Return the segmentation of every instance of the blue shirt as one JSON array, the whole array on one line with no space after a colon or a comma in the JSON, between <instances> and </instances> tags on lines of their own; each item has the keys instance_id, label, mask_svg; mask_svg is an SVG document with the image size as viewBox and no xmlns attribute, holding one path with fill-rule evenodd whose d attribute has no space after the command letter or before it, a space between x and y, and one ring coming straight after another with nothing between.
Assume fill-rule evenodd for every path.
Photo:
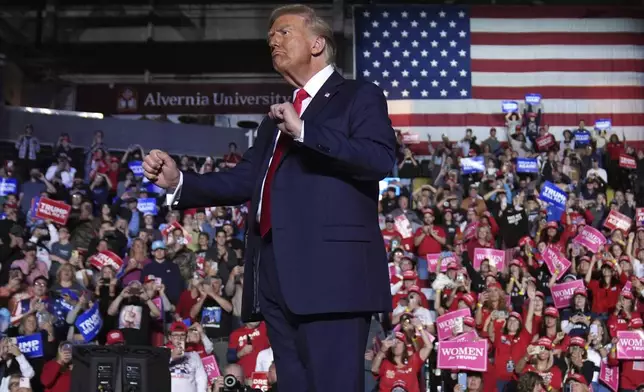
<instances>
[{"instance_id":1,"label":"blue shirt","mask_svg":"<svg viewBox=\"0 0 644 392\"><path fill-rule=\"evenodd\" d=\"M184 290L184 282L181 275L179 267L174 263L166 259L160 263L158 261L154 260L143 268L141 275L141 282L144 282L145 277L149 275L154 275L155 278L160 278L165 287L165 292L170 302L177 306L180 293Z\"/></svg>"}]
</instances>

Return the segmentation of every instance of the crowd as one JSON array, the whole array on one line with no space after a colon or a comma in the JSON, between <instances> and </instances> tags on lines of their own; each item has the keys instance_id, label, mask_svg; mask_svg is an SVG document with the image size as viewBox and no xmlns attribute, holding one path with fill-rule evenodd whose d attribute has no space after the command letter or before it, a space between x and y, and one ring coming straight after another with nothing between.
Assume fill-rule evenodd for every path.
<instances>
[{"instance_id":1,"label":"crowd","mask_svg":"<svg viewBox=\"0 0 644 392\"><path fill-rule=\"evenodd\" d=\"M644 391L644 368L642 318L644 290L644 218L638 214L644 195L638 180L644 156L608 130L587 129L583 121L557 141L543 123L547 116L529 109L522 113L508 113L501 140L494 129L479 143L469 129L458 143L444 137L438 144L430 144L426 162L413 155L399 132L397 173L401 177L414 177L413 187L400 178L389 178L380 201L381 230L389 258L393 313L373 316L365 358L366 391L559 391ZM123 154L110 151L98 130L90 147L73 146L68 135L63 134L50 154L43 153L34 130L29 125L15 146L15 157L3 162L0 187L3 208L0 224L0 332L0 392L25 390L56 392L70 392L73 344L166 346L171 352L172 391L217 392L223 387L223 375L234 375L240 383L277 391L277 379L264 323L243 323L240 317L246 206L173 211L165 207L163 191L142 179L140 162L145 150L133 145ZM232 169L241 158L233 143L224 159L177 157L181 169L202 173ZM457 366L447 364L440 350L454 344L472 350ZM63 216L45 216L41 207L69 209ZM620 351L622 335L640 345ZM636 167L622 165L623 156L632 156Z\"/></svg>"}]
</instances>

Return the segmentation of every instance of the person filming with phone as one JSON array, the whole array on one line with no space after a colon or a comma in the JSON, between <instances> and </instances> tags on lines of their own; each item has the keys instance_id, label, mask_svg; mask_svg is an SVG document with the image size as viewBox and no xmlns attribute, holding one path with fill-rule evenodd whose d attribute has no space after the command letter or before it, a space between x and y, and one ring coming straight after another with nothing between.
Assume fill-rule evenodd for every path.
<instances>
[{"instance_id":1,"label":"person filming with phone","mask_svg":"<svg viewBox=\"0 0 644 392\"><path fill-rule=\"evenodd\" d=\"M204 366L198 353L193 351L186 351L186 345L189 329L182 321L174 321L170 327L168 334L169 341L166 347L170 349L171 357L170 361L171 389L172 392L205 392L208 384L208 378Z\"/></svg>"},{"instance_id":2,"label":"person filming with phone","mask_svg":"<svg viewBox=\"0 0 644 392\"><path fill-rule=\"evenodd\" d=\"M536 343L528 346L525 354L518 362L515 370L517 374L522 374L528 372L535 372L541 376L546 387L549 387L547 391L555 392L561 390L563 379L561 371L558 367L554 365L554 359L552 349L552 342L548 337L543 337L538 339Z\"/></svg>"},{"instance_id":3,"label":"person filming with phone","mask_svg":"<svg viewBox=\"0 0 644 392\"><path fill-rule=\"evenodd\" d=\"M40 380L44 387L46 392L67 392L71 390L71 372L73 367L72 360L72 346L70 342L64 341L59 346L56 358L49 361L44 365Z\"/></svg>"},{"instance_id":4,"label":"person filming with phone","mask_svg":"<svg viewBox=\"0 0 644 392\"><path fill-rule=\"evenodd\" d=\"M159 317L160 311L150 298L140 282L136 281L132 281L114 300L110 305L107 313L111 316L118 316L118 327L124 335L127 344L134 345L150 345L151 341L150 326L151 318L155 319Z\"/></svg>"},{"instance_id":5,"label":"person filming with phone","mask_svg":"<svg viewBox=\"0 0 644 392\"><path fill-rule=\"evenodd\" d=\"M35 376L35 372L28 360L19 349L17 343L16 338L7 338L0 340L0 374L2 378L0 384L0 391L7 391L11 375L18 374L22 377L30 379Z\"/></svg>"}]
</instances>

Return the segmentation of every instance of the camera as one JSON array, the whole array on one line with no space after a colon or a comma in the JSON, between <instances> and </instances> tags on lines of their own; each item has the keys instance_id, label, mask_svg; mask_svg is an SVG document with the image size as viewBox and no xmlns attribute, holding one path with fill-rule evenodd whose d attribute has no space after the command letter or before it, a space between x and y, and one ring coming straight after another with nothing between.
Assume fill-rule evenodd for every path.
<instances>
[{"instance_id":1,"label":"camera","mask_svg":"<svg viewBox=\"0 0 644 392\"><path fill-rule=\"evenodd\" d=\"M254 392L256 391L261 392L261 390L253 388L240 384L236 377L232 375L225 375L223 381L224 387L217 392Z\"/></svg>"}]
</instances>

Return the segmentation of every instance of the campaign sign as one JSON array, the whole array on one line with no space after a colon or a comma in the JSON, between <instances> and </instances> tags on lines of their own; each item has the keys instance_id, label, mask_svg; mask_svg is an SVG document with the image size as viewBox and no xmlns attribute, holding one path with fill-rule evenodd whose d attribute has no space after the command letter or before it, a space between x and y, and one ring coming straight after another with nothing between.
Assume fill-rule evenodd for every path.
<instances>
[{"instance_id":1,"label":"campaign sign","mask_svg":"<svg viewBox=\"0 0 644 392\"><path fill-rule=\"evenodd\" d=\"M201 359L209 381L209 384L213 384L218 376L222 376L216 360L212 354Z\"/></svg>"},{"instance_id":2,"label":"campaign sign","mask_svg":"<svg viewBox=\"0 0 644 392\"><path fill-rule=\"evenodd\" d=\"M617 331L617 359L634 360L644 360L644 331L640 329L641 330L629 331Z\"/></svg>"},{"instance_id":3,"label":"campaign sign","mask_svg":"<svg viewBox=\"0 0 644 392\"><path fill-rule=\"evenodd\" d=\"M38 196L34 197L33 197L31 201L29 215L31 218L32 219L36 220L36 214L38 206L39 200L40 202L40 197Z\"/></svg>"},{"instance_id":4,"label":"campaign sign","mask_svg":"<svg viewBox=\"0 0 644 392\"><path fill-rule=\"evenodd\" d=\"M564 210L558 207L551 205L549 205L546 209L547 216L546 217L547 222L559 222L561 219L561 217L564 212Z\"/></svg>"},{"instance_id":5,"label":"campaign sign","mask_svg":"<svg viewBox=\"0 0 644 392\"><path fill-rule=\"evenodd\" d=\"M555 144L555 140L553 135L551 134L547 134L545 135L540 137L536 139L537 150L540 151L546 151Z\"/></svg>"},{"instance_id":6,"label":"campaign sign","mask_svg":"<svg viewBox=\"0 0 644 392\"><path fill-rule=\"evenodd\" d=\"M623 295L628 293L632 293L632 283L629 279L624 285L620 293L620 295Z\"/></svg>"},{"instance_id":7,"label":"campaign sign","mask_svg":"<svg viewBox=\"0 0 644 392\"><path fill-rule=\"evenodd\" d=\"M607 130L611 128L612 126L612 124L611 119L597 119L595 123L595 129L600 130Z\"/></svg>"},{"instance_id":8,"label":"campaign sign","mask_svg":"<svg viewBox=\"0 0 644 392\"><path fill-rule=\"evenodd\" d=\"M477 222L470 222L466 227L463 233L463 237L466 241L471 239L475 237L478 229L479 223Z\"/></svg>"},{"instance_id":9,"label":"campaign sign","mask_svg":"<svg viewBox=\"0 0 644 392\"><path fill-rule=\"evenodd\" d=\"M601 360L600 369L599 380L602 382L610 389L614 392L618 391L619 382L620 374L619 370L619 366L609 366L605 360Z\"/></svg>"},{"instance_id":10,"label":"campaign sign","mask_svg":"<svg viewBox=\"0 0 644 392\"><path fill-rule=\"evenodd\" d=\"M100 314L98 306L98 302L95 302L93 306L88 310L76 318L75 325L83 337L84 341L88 343L93 341L102 328L103 322L102 318Z\"/></svg>"},{"instance_id":11,"label":"campaign sign","mask_svg":"<svg viewBox=\"0 0 644 392\"><path fill-rule=\"evenodd\" d=\"M533 93L529 94L526 94L525 98L525 102L528 104L534 105L538 105L540 102L542 98L543 97L539 94Z\"/></svg>"},{"instance_id":12,"label":"campaign sign","mask_svg":"<svg viewBox=\"0 0 644 392\"><path fill-rule=\"evenodd\" d=\"M139 198L137 202L137 210L144 214L149 213L153 215L157 215L158 211L158 207L156 201L156 199L152 198Z\"/></svg>"},{"instance_id":13,"label":"campaign sign","mask_svg":"<svg viewBox=\"0 0 644 392\"><path fill-rule=\"evenodd\" d=\"M448 339L448 341L453 342L470 342L474 341L478 339L478 336L476 332L472 330L473 331L466 332L458 335L452 338Z\"/></svg>"},{"instance_id":14,"label":"campaign sign","mask_svg":"<svg viewBox=\"0 0 644 392\"><path fill-rule=\"evenodd\" d=\"M253 372L251 376L251 388L260 390L263 392L269 391L268 376L267 372Z\"/></svg>"},{"instance_id":15,"label":"campaign sign","mask_svg":"<svg viewBox=\"0 0 644 392\"><path fill-rule=\"evenodd\" d=\"M552 286L551 291L552 296L555 307L559 309L566 308L570 307L574 291L578 288L585 288L584 281L580 279L572 281L563 283L555 284Z\"/></svg>"},{"instance_id":16,"label":"campaign sign","mask_svg":"<svg viewBox=\"0 0 644 392\"><path fill-rule=\"evenodd\" d=\"M519 173L538 173L539 169L538 167L538 163L536 158L517 158L516 171Z\"/></svg>"},{"instance_id":17,"label":"campaign sign","mask_svg":"<svg viewBox=\"0 0 644 392\"><path fill-rule=\"evenodd\" d=\"M442 256L441 269L440 273L447 271L447 265L453 262L458 262L457 258L450 252L441 253L427 254L426 256L428 267L428 271L433 273L437 273L436 269L439 260Z\"/></svg>"},{"instance_id":18,"label":"campaign sign","mask_svg":"<svg viewBox=\"0 0 644 392\"><path fill-rule=\"evenodd\" d=\"M543 260L547 266L551 274L552 275L556 276L557 280L561 279L570 267L572 263L562 255L560 251L555 248L551 246L547 246L542 254Z\"/></svg>"},{"instance_id":19,"label":"campaign sign","mask_svg":"<svg viewBox=\"0 0 644 392\"><path fill-rule=\"evenodd\" d=\"M142 165L142 161L130 161L128 165L130 169L133 173L135 177L143 177L144 170L143 169Z\"/></svg>"},{"instance_id":20,"label":"campaign sign","mask_svg":"<svg viewBox=\"0 0 644 392\"><path fill-rule=\"evenodd\" d=\"M14 178L0 178L0 196L6 196L12 194L16 194L17 192L17 180Z\"/></svg>"},{"instance_id":21,"label":"campaign sign","mask_svg":"<svg viewBox=\"0 0 644 392\"><path fill-rule=\"evenodd\" d=\"M36 210L35 217L45 220L50 220L55 223L62 225L66 224L71 210L71 206L63 202L54 200L48 198L42 197L39 201Z\"/></svg>"},{"instance_id":22,"label":"campaign sign","mask_svg":"<svg viewBox=\"0 0 644 392\"><path fill-rule=\"evenodd\" d=\"M402 135L402 140L405 145L412 144L419 144L420 142L420 136L418 133L414 132L404 132L400 135Z\"/></svg>"},{"instance_id":23,"label":"campaign sign","mask_svg":"<svg viewBox=\"0 0 644 392\"><path fill-rule=\"evenodd\" d=\"M635 158L629 155L622 153L619 158L619 166L623 168L630 169L636 169L637 166Z\"/></svg>"},{"instance_id":24,"label":"campaign sign","mask_svg":"<svg viewBox=\"0 0 644 392\"><path fill-rule=\"evenodd\" d=\"M405 215L399 215L394 218L395 226L398 232L401 234L404 239L411 238L413 233L412 234L412 229L411 224Z\"/></svg>"},{"instance_id":25,"label":"campaign sign","mask_svg":"<svg viewBox=\"0 0 644 392\"><path fill-rule=\"evenodd\" d=\"M476 156L478 157L466 158L461 158L461 162L460 160L463 175L464 174L469 174L483 172L485 169L484 156Z\"/></svg>"},{"instance_id":26,"label":"campaign sign","mask_svg":"<svg viewBox=\"0 0 644 392\"><path fill-rule=\"evenodd\" d=\"M190 318L186 318L181 321L188 327L190 327L192 325L192 321Z\"/></svg>"},{"instance_id":27,"label":"campaign sign","mask_svg":"<svg viewBox=\"0 0 644 392\"><path fill-rule=\"evenodd\" d=\"M483 372L487 372L488 352L487 340L482 339L469 342L447 341L439 342L438 349L437 368L441 369L460 369Z\"/></svg>"},{"instance_id":28,"label":"campaign sign","mask_svg":"<svg viewBox=\"0 0 644 392\"><path fill-rule=\"evenodd\" d=\"M437 333L439 341L445 340L453 337L452 331L454 326L458 320L464 318L462 317L471 316L471 312L469 308L464 308L454 311L450 312L438 317L436 320Z\"/></svg>"},{"instance_id":29,"label":"campaign sign","mask_svg":"<svg viewBox=\"0 0 644 392\"><path fill-rule=\"evenodd\" d=\"M604 223L604 227L605 227L611 230L619 229L625 232L625 233L629 231L631 227L632 223L632 219L614 210L611 210Z\"/></svg>"},{"instance_id":30,"label":"campaign sign","mask_svg":"<svg viewBox=\"0 0 644 392\"><path fill-rule=\"evenodd\" d=\"M593 253L598 253L601 247L605 245L607 241L605 237L601 232L591 226L585 225L579 233L573 240L574 242L584 246Z\"/></svg>"},{"instance_id":31,"label":"campaign sign","mask_svg":"<svg viewBox=\"0 0 644 392\"><path fill-rule=\"evenodd\" d=\"M575 144L578 145L585 145L590 143L591 141L591 136L589 132L587 131L582 130L578 130L574 132L574 136Z\"/></svg>"},{"instance_id":32,"label":"campaign sign","mask_svg":"<svg viewBox=\"0 0 644 392\"><path fill-rule=\"evenodd\" d=\"M636 224L638 227L643 226L644 226L644 208L636 208Z\"/></svg>"},{"instance_id":33,"label":"campaign sign","mask_svg":"<svg viewBox=\"0 0 644 392\"><path fill-rule=\"evenodd\" d=\"M566 209L567 196L566 192L565 192L554 184L548 181L545 181L539 196L541 200L552 204L562 209Z\"/></svg>"},{"instance_id":34,"label":"campaign sign","mask_svg":"<svg viewBox=\"0 0 644 392\"><path fill-rule=\"evenodd\" d=\"M41 333L37 333L30 335L21 335L16 338L19 350L23 353L25 357L30 358L38 358L43 356L43 344L42 337Z\"/></svg>"},{"instance_id":35,"label":"campaign sign","mask_svg":"<svg viewBox=\"0 0 644 392\"><path fill-rule=\"evenodd\" d=\"M101 270L104 266L109 265L113 267L116 271L120 270L123 264L123 260L119 256L114 253L110 251L102 251L90 257L89 262L90 264L99 270Z\"/></svg>"},{"instance_id":36,"label":"campaign sign","mask_svg":"<svg viewBox=\"0 0 644 392\"><path fill-rule=\"evenodd\" d=\"M518 102L514 101L502 101L502 112L504 113L508 113L517 112L519 108Z\"/></svg>"},{"instance_id":37,"label":"campaign sign","mask_svg":"<svg viewBox=\"0 0 644 392\"><path fill-rule=\"evenodd\" d=\"M473 262L473 266L476 271L480 270L480 267L483 260L487 259L491 265L494 265L497 269L499 271L503 270L505 262L505 252L501 250L489 248L476 248L474 251Z\"/></svg>"}]
</instances>

